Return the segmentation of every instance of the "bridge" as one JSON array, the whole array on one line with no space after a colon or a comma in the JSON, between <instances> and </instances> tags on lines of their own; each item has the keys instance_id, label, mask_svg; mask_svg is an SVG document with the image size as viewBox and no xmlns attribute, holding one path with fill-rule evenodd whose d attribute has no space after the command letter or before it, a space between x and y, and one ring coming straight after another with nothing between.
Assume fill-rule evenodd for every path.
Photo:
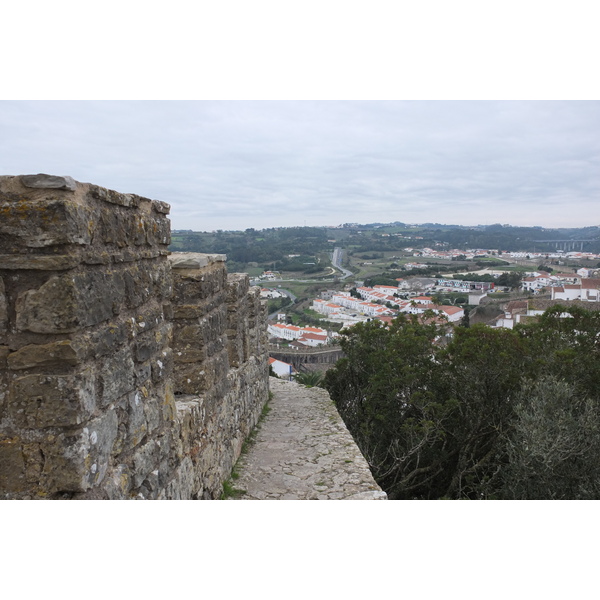
<instances>
[{"instance_id":1,"label":"bridge","mask_svg":"<svg viewBox=\"0 0 600 600\"><path fill-rule=\"evenodd\" d=\"M269 344L269 356L276 359L293 365L295 369L299 371L314 370L319 366L321 370L326 370L335 364L339 359L345 357L340 346L329 346L301 349L297 349Z\"/></svg>"},{"instance_id":2,"label":"bridge","mask_svg":"<svg viewBox=\"0 0 600 600\"><path fill-rule=\"evenodd\" d=\"M559 249L566 251L583 251L583 247L585 243L589 243L598 242L598 240L583 240L561 239L554 239L552 240L534 240L534 243L543 243L551 245Z\"/></svg>"}]
</instances>

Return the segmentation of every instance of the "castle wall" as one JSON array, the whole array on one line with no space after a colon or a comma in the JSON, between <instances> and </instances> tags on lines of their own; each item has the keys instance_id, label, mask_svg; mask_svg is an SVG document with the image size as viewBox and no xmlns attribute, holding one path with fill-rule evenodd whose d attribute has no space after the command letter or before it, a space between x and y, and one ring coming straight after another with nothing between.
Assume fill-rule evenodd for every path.
<instances>
[{"instance_id":1,"label":"castle wall","mask_svg":"<svg viewBox=\"0 0 600 600\"><path fill-rule=\"evenodd\" d=\"M268 374L264 331L265 310L244 276L227 275L223 257L197 254L192 265L167 257L170 240L169 205L75 181L68 177L24 176L0 178L0 498L215 498L240 451L243 439L256 421L268 394Z\"/></svg>"},{"instance_id":2,"label":"castle wall","mask_svg":"<svg viewBox=\"0 0 600 600\"><path fill-rule=\"evenodd\" d=\"M191 460L180 468L185 471L184 480L189 480L187 473L191 469L192 497L217 498L241 451L243 442L256 424L268 396L268 363L266 325L266 305L260 300L258 288L250 288L247 274L227 274L224 256L188 253L176 253L169 257L173 270L174 283L173 304L173 346L174 366L173 381L177 411L182 430L181 438L183 445L180 452Z\"/></svg>"}]
</instances>

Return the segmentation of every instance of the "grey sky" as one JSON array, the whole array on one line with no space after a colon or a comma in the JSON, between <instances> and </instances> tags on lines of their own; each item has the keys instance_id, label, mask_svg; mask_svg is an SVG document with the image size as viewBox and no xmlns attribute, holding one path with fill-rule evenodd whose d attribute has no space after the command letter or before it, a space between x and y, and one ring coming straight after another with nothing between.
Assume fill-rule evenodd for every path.
<instances>
[{"instance_id":1,"label":"grey sky","mask_svg":"<svg viewBox=\"0 0 600 600\"><path fill-rule=\"evenodd\" d=\"M0 106L0 174L46 173L71 176L82 181L170 202L173 228L198 230L258 228L301 225L335 225L345 222L438 222L470 225L500 222L516 225L580 226L600 225L600 101L193 101L1 101Z\"/></svg>"}]
</instances>

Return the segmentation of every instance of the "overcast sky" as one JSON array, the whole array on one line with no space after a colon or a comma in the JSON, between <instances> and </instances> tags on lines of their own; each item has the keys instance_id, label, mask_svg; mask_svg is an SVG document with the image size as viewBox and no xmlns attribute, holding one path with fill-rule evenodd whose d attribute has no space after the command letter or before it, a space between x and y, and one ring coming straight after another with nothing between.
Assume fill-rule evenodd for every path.
<instances>
[{"instance_id":1,"label":"overcast sky","mask_svg":"<svg viewBox=\"0 0 600 600\"><path fill-rule=\"evenodd\" d=\"M170 203L173 229L207 230L401 221L409 223L434 222L463 225L502 223L551 227L600 225L600 101L72 101L4 101L0 103L0 163L3 174L43 173L66 175L123 192L131 192Z\"/></svg>"}]
</instances>

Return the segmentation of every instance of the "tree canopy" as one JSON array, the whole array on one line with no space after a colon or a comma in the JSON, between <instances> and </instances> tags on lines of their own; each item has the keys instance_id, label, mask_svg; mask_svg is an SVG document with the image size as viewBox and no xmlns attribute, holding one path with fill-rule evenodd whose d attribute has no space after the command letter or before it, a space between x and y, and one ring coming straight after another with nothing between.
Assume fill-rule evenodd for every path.
<instances>
[{"instance_id":1,"label":"tree canopy","mask_svg":"<svg viewBox=\"0 0 600 600\"><path fill-rule=\"evenodd\" d=\"M455 328L447 345L438 324L420 322L415 315L401 315L387 327L378 320L354 326L341 342L346 357L326 373L325 384L341 415L369 463L376 479L391 499L489 499L600 498L600 362L599 358L600 314L577 308L554 306L534 323L511 330L477 325Z\"/></svg>"}]
</instances>

